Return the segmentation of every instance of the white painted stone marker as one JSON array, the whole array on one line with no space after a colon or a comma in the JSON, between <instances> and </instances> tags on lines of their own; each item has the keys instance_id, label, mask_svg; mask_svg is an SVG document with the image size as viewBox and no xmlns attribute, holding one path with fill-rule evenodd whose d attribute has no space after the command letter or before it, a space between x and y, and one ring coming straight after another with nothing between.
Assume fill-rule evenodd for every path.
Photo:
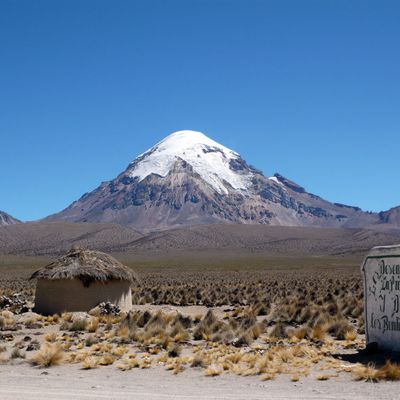
<instances>
[{"instance_id":1,"label":"white painted stone marker","mask_svg":"<svg viewBox=\"0 0 400 400\"><path fill-rule=\"evenodd\" d=\"M400 245L390 246L374 247L367 255L362 266L362 272L364 276L364 286L365 308L364 313L367 344L376 342L379 349L395 351L400 351Z\"/></svg>"}]
</instances>

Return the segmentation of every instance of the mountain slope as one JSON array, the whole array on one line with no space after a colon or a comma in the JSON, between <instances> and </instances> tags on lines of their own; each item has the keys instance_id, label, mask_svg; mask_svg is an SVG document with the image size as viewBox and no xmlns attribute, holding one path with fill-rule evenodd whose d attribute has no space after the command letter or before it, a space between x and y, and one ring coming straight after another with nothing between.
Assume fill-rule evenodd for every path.
<instances>
[{"instance_id":1,"label":"mountain slope","mask_svg":"<svg viewBox=\"0 0 400 400\"><path fill-rule=\"evenodd\" d=\"M398 243L400 239L400 233L388 233L365 229L348 229L304 227L290 227L255 225L213 224L215 225L201 225L176 228L160 232L152 232L129 244L113 248L114 251L122 251L134 254L152 254L159 253L165 255L169 253L174 254L178 251L186 252L190 250L204 251L206 252L214 250L220 251L227 250L232 252L255 253L263 253L267 255L300 256L310 255L314 257L332 255L337 256L355 254L364 254L375 246Z\"/></svg>"},{"instance_id":2,"label":"mountain slope","mask_svg":"<svg viewBox=\"0 0 400 400\"><path fill-rule=\"evenodd\" d=\"M400 206L398 206L385 211L379 213L379 219L380 217L379 225L377 225L378 228L382 228L387 231L393 231L400 232Z\"/></svg>"},{"instance_id":3,"label":"mountain slope","mask_svg":"<svg viewBox=\"0 0 400 400\"><path fill-rule=\"evenodd\" d=\"M366 227L380 222L379 214L362 212L359 208L331 203L315 195L309 193L302 187L278 174L269 178L250 165L237 153L210 139L200 132L188 131L180 131L172 134L146 152L137 157L124 172L110 182L105 182L92 192L86 194L63 211L47 218L51 221L100 222L111 222L133 226L142 230L164 229L175 226L216 223L264 224L290 226L344 227Z\"/></svg>"},{"instance_id":4,"label":"mountain slope","mask_svg":"<svg viewBox=\"0 0 400 400\"><path fill-rule=\"evenodd\" d=\"M387 245L400 242L400 233L392 234L363 229L349 229L269 226L265 225L227 224L200 225L176 228L142 235L129 227L113 224L73 223L65 222L36 222L0 227L0 258L11 255L20 256L42 256L62 254L75 245L115 253L128 260L135 260L155 257L168 258L179 258L183 260L187 257L203 255L207 257L218 257L226 255L232 258L249 255L256 255L267 258L271 256L298 257L311 257L316 258L326 256L363 256L372 246Z\"/></svg>"},{"instance_id":5,"label":"mountain slope","mask_svg":"<svg viewBox=\"0 0 400 400\"><path fill-rule=\"evenodd\" d=\"M0 211L0 226L3 226L10 225L18 224L22 221L20 221L8 214L2 211Z\"/></svg>"},{"instance_id":6,"label":"mountain slope","mask_svg":"<svg viewBox=\"0 0 400 400\"><path fill-rule=\"evenodd\" d=\"M34 222L0 227L0 255L8 254L25 255L61 254L69 250L72 246L77 245L100 250L109 251L116 247L127 246L143 236L129 227L112 224L100 224L80 223L58 222Z\"/></svg>"}]
</instances>

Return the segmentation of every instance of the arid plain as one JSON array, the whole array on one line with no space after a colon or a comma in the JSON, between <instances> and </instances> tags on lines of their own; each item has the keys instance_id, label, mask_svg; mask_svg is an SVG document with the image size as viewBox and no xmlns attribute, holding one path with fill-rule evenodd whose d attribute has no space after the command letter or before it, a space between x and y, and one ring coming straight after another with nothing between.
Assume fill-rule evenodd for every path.
<instances>
[{"instance_id":1,"label":"arid plain","mask_svg":"<svg viewBox=\"0 0 400 400\"><path fill-rule=\"evenodd\" d=\"M250 226L205 226L142 234L117 225L85 224L78 225L50 224L50 235L48 225L32 224L2 228L0 235L2 239L1 276L1 296L19 301L2 308L0 320L1 357L0 376L2 398L23 398L27 394L11 383L24 379L23 391L34 391L45 384L54 398L67 398L66 389L76 381L72 390L78 396L97 398L121 398L128 395L142 398L184 398L263 398L266 392L272 398L372 398L376 387L364 382L379 382L381 398L391 398L391 388L387 381L400 379L400 368L381 357L365 354L363 307L363 290L360 267L365 252L372 246L392 243L400 240L399 234L364 230L308 229ZM33 272L58 256L53 249L53 241L61 242L66 249L77 244L91 246L110 251L121 261L135 270L141 282L132 288L133 308L129 314L64 313L60 315L42 316L20 308L33 306L35 282L28 279ZM14 248L12 237L17 237L18 248ZM112 248L115 235L119 247ZM126 237L126 244L121 247L121 237Z\"/></svg>"}]
</instances>

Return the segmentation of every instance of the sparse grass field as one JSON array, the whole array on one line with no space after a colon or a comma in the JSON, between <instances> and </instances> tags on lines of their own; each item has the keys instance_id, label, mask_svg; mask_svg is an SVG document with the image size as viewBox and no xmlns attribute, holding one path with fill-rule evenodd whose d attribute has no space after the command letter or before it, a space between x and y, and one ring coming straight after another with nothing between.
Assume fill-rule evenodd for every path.
<instances>
[{"instance_id":1,"label":"sparse grass field","mask_svg":"<svg viewBox=\"0 0 400 400\"><path fill-rule=\"evenodd\" d=\"M351 373L355 380L400 380L400 368L394 362L376 366L344 361L347 355L364 347L363 292L358 260L328 259L299 260L291 259L266 260L263 267L260 259L254 257L240 268L236 265L230 267L227 259L213 261L209 259L201 270L195 262L177 265L170 261L164 267L156 263L133 263L141 278L141 286L133 289L133 311L126 315L114 316L92 316L82 313L57 315L45 317L30 313L15 315L7 311L0 311L0 363L29 363L36 369L71 363L80 365L83 370L99 368L115 368L120 371L161 367L177 375L188 369L196 369L210 377L226 374L245 376L257 375L263 380L269 380L286 373L294 383L309 375L320 381L333 379L341 373ZM42 265L22 263L3 265L0 283L0 294L22 293L32 301L35 287L27 279L31 272Z\"/></svg>"}]
</instances>

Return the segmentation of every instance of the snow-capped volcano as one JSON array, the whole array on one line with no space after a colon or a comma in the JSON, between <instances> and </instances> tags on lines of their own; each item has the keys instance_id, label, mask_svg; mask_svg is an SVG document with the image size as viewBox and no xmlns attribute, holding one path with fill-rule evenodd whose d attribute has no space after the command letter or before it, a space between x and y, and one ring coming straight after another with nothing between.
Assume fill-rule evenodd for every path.
<instances>
[{"instance_id":1,"label":"snow-capped volcano","mask_svg":"<svg viewBox=\"0 0 400 400\"><path fill-rule=\"evenodd\" d=\"M125 171L109 182L104 182L95 190L84 195L63 211L47 218L51 220L86 221L91 222L111 222L129 225L145 230L165 228L175 226L211 223L237 223L283 225L290 226L363 227L380 221L377 214L364 212L357 208L329 202L315 195L309 193L302 187L279 174L269 178L250 165L236 152L218 143L199 132L186 130L176 132L171 134L130 163Z\"/></svg>"},{"instance_id":2,"label":"snow-capped volcano","mask_svg":"<svg viewBox=\"0 0 400 400\"><path fill-rule=\"evenodd\" d=\"M252 171L235 168L241 163L241 158L239 154L209 138L200 132L188 130L184 130L173 133L134 160L129 167L129 176L133 178L138 178L140 182L146 177L152 174L158 175L165 178L178 160L182 160L190 164L194 172L198 173L201 178L215 189L219 194L228 194L230 189L239 189L245 191L251 186Z\"/></svg>"}]
</instances>

